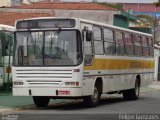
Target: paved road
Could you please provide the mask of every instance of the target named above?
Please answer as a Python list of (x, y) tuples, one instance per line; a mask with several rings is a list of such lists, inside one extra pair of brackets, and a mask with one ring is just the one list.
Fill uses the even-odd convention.
[[(54, 118), (54, 120), (73, 120), (71, 119), (80, 120), (100, 120), (100, 119), (104, 120), (108, 119), (117, 120), (117, 119), (126, 120), (126, 116), (127, 115), (131, 115), (127, 117), (133, 118), (139, 118), (135, 115), (140, 114), (160, 114), (160, 91), (153, 91), (155, 92), (143, 93), (142, 92), (140, 99), (136, 101), (124, 101), (122, 97), (123, 96), (114, 96), (111, 98), (106, 97), (101, 100), (100, 105), (95, 108), (88, 108), (84, 107), (82, 103), (79, 101), (67, 102), (69, 103), (62, 102), (58, 104), (54, 104), (54, 100), (49, 104), (48, 108), (42, 109), (36, 108), (34, 105), (22, 107), (13, 111), (8, 112), (9, 116), (11, 114), (15, 115), (20, 114), (18, 120), (20, 119), (26, 120), (30, 119), (31, 120), (50, 120)], [(160, 116), (154, 115), (156, 116), (151, 116), (156, 118), (153, 119), (157, 120), (160, 119)]]

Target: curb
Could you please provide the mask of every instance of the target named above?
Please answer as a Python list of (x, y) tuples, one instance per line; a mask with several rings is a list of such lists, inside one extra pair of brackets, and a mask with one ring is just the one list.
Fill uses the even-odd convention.
[(148, 92), (152, 92), (159, 91), (160, 90), (160, 86), (155, 85), (157, 86), (156, 87), (152, 85), (145, 87), (141, 87), (140, 90), (140, 92), (144, 93)]
[(1, 106), (0, 107), (0, 113), (3, 113), (14, 110), (13, 108), (8, 108)]

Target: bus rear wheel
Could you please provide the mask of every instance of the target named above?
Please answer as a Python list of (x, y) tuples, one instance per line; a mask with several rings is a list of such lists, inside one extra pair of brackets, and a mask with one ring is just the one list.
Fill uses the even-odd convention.
[(39, 107), (47, 107), (49, 103), (50, 99), (49, 97), (37, 96), (33, 96), (33, 100), (36, 106)]
[(89, 96), (84, 97), (83, 99), (83, 103), (88, 107), (94, 107), (98, 105), (100, 100), (100, 95), (101, 97), (100, 91), (97, 85), (95, 85), (94, 88), (93, 94)]
[(135, 87), (134, 88), (129, 90), (125, 90), (123, 93), (123, 98), (126, 100), (137, 100), (139, 98), (140, 88), (140, 83), (138, 79), (135, 81)]

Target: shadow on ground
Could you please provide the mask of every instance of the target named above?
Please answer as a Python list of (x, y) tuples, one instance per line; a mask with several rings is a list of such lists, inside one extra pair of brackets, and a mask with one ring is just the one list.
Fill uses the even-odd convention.
[[(82, 100), (68, 100), (66, 103), (66, 101), (58, 103), (54, 103), (54, 99), (53, 101), (52, 99), (48, 107), (46, 108), (38, 108), (35, 106), (25, 106), (18, 109), (19, 110), (30, 110), (28, 109), (35, 110), (75, 110), (86, 109), (90, 109), (88, 108), (84, 105)], [(122, 102), (126, 102), (128, 101), (124, 101), (123, 97), (114, 97), (112, 98), (102, 98), (100, 101), (99, 105), (96, 107), (99, 107), (105, 105), (109, 105)]]

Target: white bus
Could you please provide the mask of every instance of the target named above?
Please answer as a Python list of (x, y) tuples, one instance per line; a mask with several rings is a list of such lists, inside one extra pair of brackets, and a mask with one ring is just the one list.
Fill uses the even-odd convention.
[(15, 32), (14, 55), (12, 72), (13, 78), (13, 95), (18, 96), (33, 96), (33, 101), (37, 107), (46, 107), (51, 99), (67, 98), (82, 99), (87, 106), (96, 106), (99, 102), (101, 94), (114, 93), (122, 93), (124, 98), (128, 100), (134, 100), (138, 99), (141, 86), (146, 86), (152, 83), (154, 74), (153, 42), (152, 35), (109, 25), (87, 20), (74, 18), (59, 18), (49, 17), (45, 18), (35, 18), (16, 21), (16, 27), (17, 31)]
[(9, 42), (13, 43), (13, 38), (14, 34), (13, 34), (15, 30), (15, 27), (7, 25), (1, 24), (0, 25), (0, 87), (2, 87), (5, 89), (6, 89), (5, 87), (7, 87), (8, 85), (8, 88), (10, 83), (10, 86), (12, 81), (11, 80), (10, 70), (7, 69), (10, 67), (12, 63), (13, 49), (12, 51), (13, 47), (11, 43), (10, 45)]

